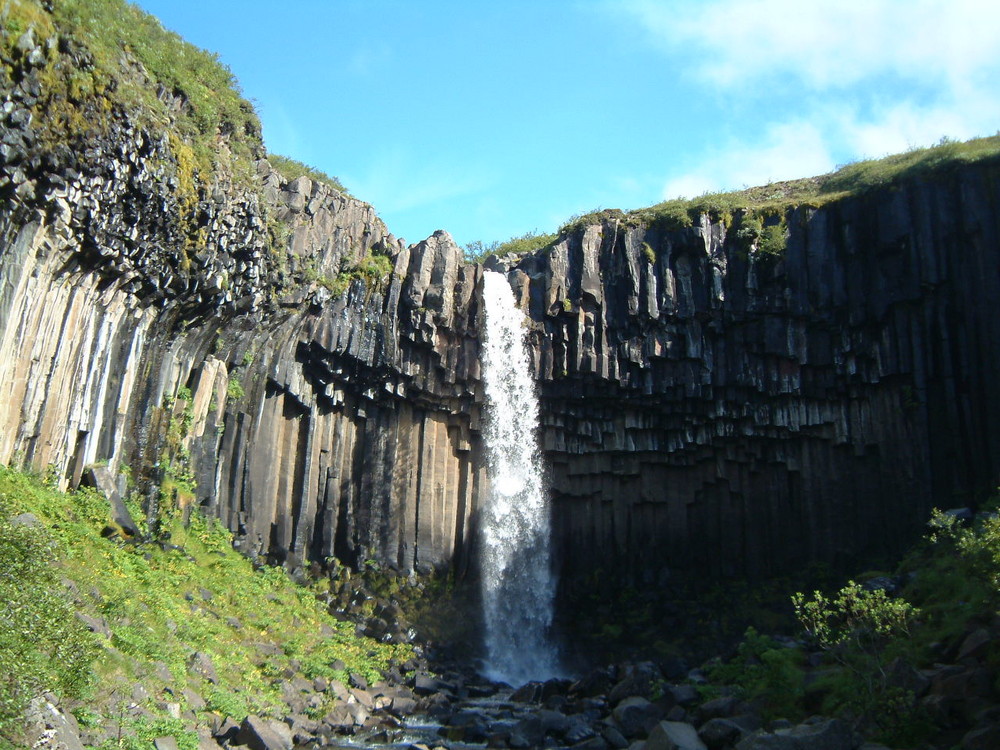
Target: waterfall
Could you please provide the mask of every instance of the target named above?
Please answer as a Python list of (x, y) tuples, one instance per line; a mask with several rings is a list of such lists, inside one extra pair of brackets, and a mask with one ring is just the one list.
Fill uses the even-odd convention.
[(484, 275), (484, 300), (482, 368), (486, 399), (483, 431), (490, 486), (482, 511), (481, 575), (487, 656), (486, 671), (489, 677), (517, 685), (533, 679), (548, 679), (557, 673), (556, 650), (550, 638), (555, 583), (550, 570), (549, 538), (550, 534), (549, 507), (537, 439), (538, 405), (525, 336), (524, 316), (515, 306), (513, 294), (505, 276), (488, 270)]

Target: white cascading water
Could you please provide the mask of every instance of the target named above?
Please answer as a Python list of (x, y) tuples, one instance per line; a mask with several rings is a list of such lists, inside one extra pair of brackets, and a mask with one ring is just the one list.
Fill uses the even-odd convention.
[(484, 299), (482, 373), (486, 396), (484, 433), (490, 488), (482, 512), (482, 539), (481, 572), (487, 654), (486, 675), (516, 686), (530, 680), (543, 680), (557, 675), (556, 650), (550, 636), (555, 583), (550, 568), (549, 538), (550, 534), (549, 509), (537, 437), (538, 405), (525, 336), (524, 315), (516, 308), (513, 294), (504, 274), (486, 271), (484, 275)]

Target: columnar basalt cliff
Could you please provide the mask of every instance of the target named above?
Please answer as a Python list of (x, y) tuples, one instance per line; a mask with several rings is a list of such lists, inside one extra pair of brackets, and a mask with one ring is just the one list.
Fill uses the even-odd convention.
[[(101, 125), (55, 146), (36, 129), (45, 58), (64, 43), (24, 36), (3, 88), (4, 130), (0, 146), (0, 461), (49, 473), (63, 485), (75, 485), (94, 462), (129, 471), (154, 513), (162, 493), (168, 503), (198, 503), (240, 534), (245, 551), (296, 564), (334, 557), (355, 567), (372, 558), (401, 569), (468, 564), (475, 541), (475, 514), (485, 481), (479, 441), (479, 291), (483, 267), (463, 264), (461, 251), (443, 231), (409, 248), (391, 235), (369, 206), (306, 176), (287, 181), (262, 158), (240, 180), (220, 170), (208, 184), (193, 184), (180, 135), (155, 131), (120, 107), (105, 108)], [(816, 561), (835, 563), (897, 549), (922, 526), (930, 507), (974, 499), (996, 486), (1000, 473), (1000, 398), (991, 384), (1000, 373), (1000, 324), (990, 304), (1000, 298), (999, 169), (995, 161), (946, 170), (820, 207), (791, 209), (785, 252), (770, 254), (735, 231), (743, 218), (702, 216), (689, 227), (662, 229), (612, 214), (568, 232), (544, 252), (500, 261), (530, 319), (546, 451), (555, 501), (555, 557), (564, 574), (619, 571), (658, 580), (674, 568), (714, 574), (771, 574)]]
[[(31, 123), (42, 85), (30, 52), (49, 48), (25, 34), (22, 65), (5, 91), (0, 275), (0, 461), (48, 473), (65, 486), (79, 483), (87, 465), (107, 461), (113, 470), (128, 469), (155, 511), (160, 486), (181, 505), (196, 501), (242, 534), (245, 551), (281, 560), (338, 558), (353, 565), (372, 557), (405, 568), (448, 564), (465, 546), (480, 470), (474, 435), (476, 359), (474, 290), (479, 269), (461, 265), (461, 252), (444, 232), (406, 249), (389, 233), (370, 206), (305, 177), (288, 182), (262, 160), (242, 183), (217, 174), (213, 185), (184, 184), (184, 147), (175, 133), (153, 134), (119, 109), (69, 148), (48, 149)], [(391, 271), (364, 270), (364, 263), (379, 255)]]
[(690, 228), (664, 232), (610, 218), (562, 238), (547, 254), (522, 259), (510, 275), (536, 325), (535, 350), (544, 403), (545, 444), (556, 495), (557, 557), (566, 571), (590, 570), (595, 564), (652, 575), (678, 568), (723, 574), (768, 574), (822, 561), (840, 566), (898, 550), (920, 530), (932, 507), (974, 502), (996, 487), (1000, 476), (1000, 398), (994, 385), (1000, 366), (1000, 325), (989, 301), (1000, 299), (999, 170), (995, 163), (946, 172), (815, 209), (802, 207), (787, 214), (787, 248), (780, 257), (765, 253), (707, 215)]
[[(460, 267), (460, 251), (444, 233), (405, 250), (385, 229), (370, 207), (303, 178), (274, 189), (279, 218), (291, 224), (289, 264), (305, 257), (321, 269), (352, 264), (375, 247), (393, 256), (394, 269), (389, 279), (352, 279), (337, 299), (318, 283), (276, 290), (275, 260), (268, 256), (259, 206), (245, 196), (229, 196), (207, 223), (206, 254), (195, 254), (188, 272), (170, 254), (178, 245), (154, 224), (131, 227), (122, 221), (131, 206), (164, 201), (170, 219), (170, 199), (146, 192), (145, 184), (159, 185), (140, 157), (132, 179), (111, 160), (96, 159), (94, 172), (47, 191), (35, 206), (12, 196), (4, 227), (1, 460), (53, 473), (64, 483), (78, 483), (86, 466), (103, 460), (156, 484), (193, 471), (196, 499), (246, 537), (247, 551), (320, 560), (333, 555), (353, 564), (371, 557), (405, 567), (449, 562), (464, 543), (480, 466), (471, 445), (475, 395), (466, 382), (476, 374), (475, 346), (464, 345), (475, 329), (475, 267)], [(278, 178), (261, 162), (266, 185)]]

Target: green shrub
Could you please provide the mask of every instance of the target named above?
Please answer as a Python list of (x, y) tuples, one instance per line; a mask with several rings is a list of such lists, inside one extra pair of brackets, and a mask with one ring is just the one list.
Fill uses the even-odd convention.
[(763, 224), (761, 218), (751, 213), (745, 213), (741, 218), (737, 229), (735, 233), (736, 238), (749, 248), (761, 237), (764, 231)]
[(242, 720), (250, 711), (250, 707), (245, 696), (234, 692), (212, 686), (206, 690), (204, 696), (207, 710), (216, 712), (225, 717), (230, 717), (237, 721)]
[(807, 634), (839, 664), (841, 669), (827, 677), (828, 698), (823, 710), (839, 712), (846, 709), (870, 725), (881, 739), (897, 745), (926, 730), (920, 721), (913, 694), (892, 683), (887, 667), (898, 646), (907, 641), (920, 611), (903, 598), (891, 598), (881, 589), (869, 591), (852, 580), (830, 598), (817, 591), (809, 600), (801, 592), (791, 596), (795, 612)]
[(783, 222), (782, 223), (765, 226), (759, 239), (758, 248), (760, 252), (770, 256), (777, 256), (783, 254), (786, 248), (787, 242), (787, 235), (786, 228)]
[(796, 615), (807, 633), (824, 649), (833, 650), (850, 646), (877, 657), (892, 638), (909, 635), (909, 629), (919, 612), (907, 600), (890, 598), (882, 589), (868, 591), (852, 580), (831, 599), (816, 591), (810, 600), (801, 593), (793, 594), (792, 601)]
[(366, 279), (370, 282), (378, 282), (385, 281), (391, 274), (393, 270), (393, 264), (392, 259), (385, 255), (373, 253), (362, 259), (355, 270), (353, 275), (361, 277)]
[(720, 662), (710, 667), (709, 676), (712, 681), (736, 687), (745, 699), (752, 700), (761, 707), (762, 712), (766, 718), (798, 718), (804, 714), (801, 700), (804, 694), (804, 659), (801, 649), (787, 647), (749, 627), (737, 650), (737, 656), (728, 662)]
[(903, 563), (902, 568), (912, 578), (903, 593), (922, 610), (922, 626), (915, 636), (916, 645), (923, 647), (935, 642), (955, 644), (967, 634), (967, 623), (974, 618), (989, 619), (1000, 606), (1000, 519), (987, 517), (974, 526), (965, 526), (950, 516), (935, 509), (930, 522), (930, 531), (923, 546), (914, 551)]
[(245, 395), (245, 391), (241, 382), (236, 378), (230, 378), (227, 385), (227, 397), (231, 400), (237, 401), (243, 399)]
[(0, 643), (0, 662), (3, 666), (0, 678), (0, 733), (5, 735), (23, 724), (21, 717), (31, 700), (49, 690), (66, 697), (80, 697), (91, 683), (90, 666), (96, 654), (96, 645), (92, 637), (75, 617), (72, 604), (57, 576), (53, 561), (59, 549), (55, 539), (41, 526), (13, 525), (7, 505), (0, 503)]
[(110, 750), (147, 750), (153, 746), (154, 740), (160, 737), (169, 736), (174, 738), (180, 750), (195, 750), (199, 747), (198, 736), (196, 732), (186, 729), (183, 720), (170, 717), (161, 717), (153, 718), (124, 716), (122, 723), (122, 735), (110, 744)]

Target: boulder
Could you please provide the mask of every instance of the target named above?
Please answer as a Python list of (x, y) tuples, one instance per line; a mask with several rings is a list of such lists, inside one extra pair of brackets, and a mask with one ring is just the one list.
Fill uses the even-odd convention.
[(663, 676), (658, 666), (652, 662), (642, 662), (635, 664), (629, 664), (621, 671), (623, 675), (611, 690), (608, 696), (609, 704), (614, 705), (626, 698), (634, 696), (641, 696), (648, 699), (652, 697), (655, 689), (663, 680)]
[(108, 466), (91, 466), (85, 473), (84, 478), (88, 484), (102, 493), (109, 502), (112, 520), (129, 536), (139, 536), (138, 528), (122, 498), (115, 478)]
[(693, 725), (681, 722), (661, 721), (651, 730), (645, 744), (645, 750), (707, 750), (706, 746), (699, 737), (697, 731)]
[(600, 731), (601, 736), (604, 738), (610, 748), (617, 750), (623, 750), (629, 746), (628, 740), (619, 729), (613, 726), (605, 726)]
[(735, 722), (726, 718), (717, 717), (708, 720), (698, 730), (698, 736), (710, 750), (721, 748), (734, 745), (747, 733), (745, 729)]
[(739, 704), (739, 700), (735, 697), (731, 696), (723, 696), (708, 701), (698, 706), (694, 713), (699, 724), (714, 718), (724, 718), (732, 716)]
[(234, 738), (233, 743), (239, 745), (245, 745), (252, 750), (292, 750), (294, 744), (290, 730), (284, 723), (268, 721), (254, 715), (245, 718)]
[(673, 701), (682, 706), (690, 706), (698, 702), (700, 696), (695, 686), (691, 684), (682, 684), (678, 685), (671, 685), (667, 687), (667, 694), (671, 697)]
[(739, 741), (736, 746), (736, 750), (802, 750), (802, 746), (798, 743), (796, 739), (785, 734), (776, 734), (759, 730)]
[(855, 745), (853, 733), (849, 725), (844, 720), (834, 718), (812, 720), (789, 728), (779, 729), (772, 733), (764, 732), (756, 732), (741, 740), (736, 746), (737, 750), (852, 750)]
[(212, 683), (217, 684), (219, 680), (217, 673), (211, 658), (203, 652), (194, 652), (188, 660), (188, 669), (192, 672), (202, 677)]
[(993, 641), (990, 631), (985, 628), (979, 628), (968, 635), (963, 641), (959, 649), (957, 660), (962, 661), (966, 659), (978, 659), (987, 649)]
[(1000, 746), (1000, 725), (996, 724), (991, 724), (986, 726), (976, 728), (971, 730), (964, 735), (961, 741), (960, 746), (961, 750), (997, 750)]
[(662, 719), (664, 715), (663, 709), (659, 706), (640, 696), (633, 696), (623, 700), (612, 710), (612, 715), (618, 728), (626, 738), (634, 738), (648, 734), (658, 721)]
[(53, 701), (43, 697), (32, 701), (27, 712), (23, 738), (27, 747), (44, 747), (48, 750), (84, 750), (84, 746), (80, 738), (79, 726), (71, 713), (61, 711)]

